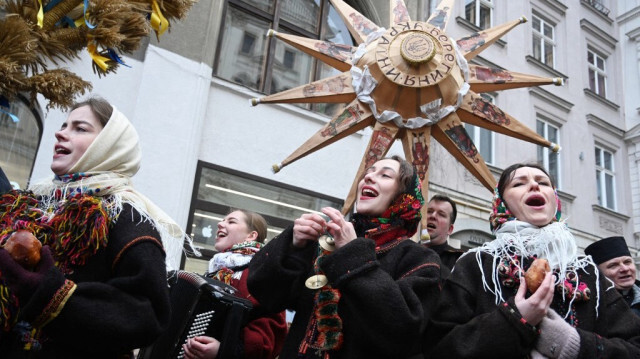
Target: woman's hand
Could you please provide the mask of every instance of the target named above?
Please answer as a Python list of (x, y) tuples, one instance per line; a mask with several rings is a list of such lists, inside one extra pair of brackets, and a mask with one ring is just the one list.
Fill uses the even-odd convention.
[(37, 265), (35, 270), (31, 271), (24, 268), (17, 262), (13, 258), (6, 249), (0, 248), (0, 270), (8, 285), (17, 296), (21, 303), (27, 303), (42, 281), (48, 271), (54, 267), (54, 260), (49, 246), (43, 246), (40, 251), (41, 259)]
[(182, 346), (185, 352), (185, 359), (214, 359), (217, 357), (220, 346), (220, 342), (216, 339), (211, 337), (205, 336), (199, 336), (192, 338), (188, 339), (187, 343)]
[(334, 238), (335, 244), (337, 249), (342, 247), (351, 241), (358, 238), (352, 223), (348, 221), (346, 221), (341, 212), (336, 209), (329, 207), (325, 207), (321, 211), (329, 217), (331, 221), (326, 224), (327, 231)]
[(293, 234), (293, 246), (299, 248), (304, 248), (309, 241), (317, 241), (320, 235), (324, 234), (327, 222), (319, 214), (310, 214), (308, 213), (303, 215), (294, 221)]
[(528, 298), (525, 298), (527, 287), (523, 276), (522, 278), (521, 276), (520, 285), (515, 297), (515, 304), (522, 317), (530, 324), (536, 326), (539, 324), (546, 315), (552, 301), (554, 292), (554, 278), (552, 272), (547, 272), (540, 286), (535, 293)]

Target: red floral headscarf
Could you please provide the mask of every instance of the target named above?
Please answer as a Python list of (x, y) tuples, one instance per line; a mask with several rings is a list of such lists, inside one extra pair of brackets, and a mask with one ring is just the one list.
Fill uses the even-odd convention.
[(414, 167), (411, 181), (412, 185), (408, 187), (393, 200), (391, 204), (380, 217), (372, 217), (355, 213), (351, 220), (358, 235), (363, 235), (367, 238), (371, 238), (375, 240), (377, 247), (396, 238), (407, 238), (416, 233), (421, 217), (420, 209), (424, 204), (424, 199), (421, 190), (421, 182)]

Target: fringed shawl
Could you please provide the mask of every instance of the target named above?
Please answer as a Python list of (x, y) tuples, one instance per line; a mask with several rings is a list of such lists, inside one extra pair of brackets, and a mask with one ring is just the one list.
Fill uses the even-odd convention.
[(118, 217), (125, 203), (129, 204), (140, 213), (144, 221), (150, 221), (159, 233), (167, 256), (167, 270), (174, 270), (179, 268), (180, 257), (185, 241), (191, 245), (191, 240), (172, 219), (149, 199), (133, 188), (131, 177), (136, 174), (140, 166), (141, 155), (137, 132), (127, 118), (114, 107), (112, 115), (107, 123), (83, 155), (70, 170), (71, 174), (60, 176), (34, 184), (29, 189), (41, 198), (40, 208), (48, 214), (55, 212), (64, 201), (79, 194), (93, 196), (102, 200), (103, 205), (110, 220)]
[[(525, 259), (538, 258), (544, 258), (548, 260), (551, 268), (555, 275), (555, 288), (561, 288), (563, 298), (569, 300), (569, 309), (576, 299), (588, 300), (588, 296), (579, 298), (579, 288), (586, 288), (585, 284), (579, 282), (578, 271), (593, 273), (596, 277), (596, 312), (598, 308), (600, 296), (598, 281), (599, 272), (597, 267), (590, 256), (579, 255), (575, 239), (564, 221), (559, 221), (561, 214), (561, 208), (559, 199), (556, 192), (557, 207), (553, 222), (543, 227), (538, 227), (528, 223), (517, 220), (506, 207), (497, 190), (494, 191), (493, 208), (490, 219), (491, 227), (497, 239), (470, 250), (463, 255), (475, 255), (482, 275), (484, 289), (495, 296), (496, 304), (506, 301), (503, 296), (499, 270), (501, 263), (509, 263), (516, 268), (517, 273), (524, 274), (527, 268), (524, 268)], [(489, 254), (492, 259), (492, 273), (485, 273), (481, 253)], [(571, 287), (575, 290), (566, 290)]]

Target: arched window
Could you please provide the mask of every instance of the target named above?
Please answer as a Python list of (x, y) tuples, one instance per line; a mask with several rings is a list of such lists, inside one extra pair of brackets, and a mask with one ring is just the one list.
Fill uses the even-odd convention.
[[(15, 101), (9, 103), (9, 108), (4, 107), (0, 107), (0, 109), (6, 112), (0, 112), (0, 166), (14, 187), (25, 188), (31, 175), (42, 135), (42, 114), (40, 109), (35, 109), (29, 105), (29, 101), (20, 95)], [(6, 111), (14, 115), (18, 118), (17, 123)]]

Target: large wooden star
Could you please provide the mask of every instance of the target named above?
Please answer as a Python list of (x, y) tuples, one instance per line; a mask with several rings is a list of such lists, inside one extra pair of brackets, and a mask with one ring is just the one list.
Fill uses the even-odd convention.
[[(439, 142), (487, 188), (492, 191), (496, 183), (495, 179), (463, 126), (463, 122), (556, 150), (560, 149), (479, 95), (479, 93), (550, 84), (562, 85), (562, 78), (544, 78), (491, 67), (468, 64), (470, 60), (520, 23), (527, 22), (524, 17), (454, 41), (444, 32), (455, 0), (443, 0), (426, 22), (411, 21), (403, 0), (390, 0), (390, 27), (386, 29), (378, 26), (341, 0), (330, 0), (345, 22), (351, 34), (359, 46), (355, 47), (269, 31), (268, 35), (276, 37), (342, 72), (341, 74), (258, 99), (252, 99), (253, 106), (262, 103), (346, 103), (345, 107), (321, 129), (278, 165), (274, 165), (275, 172), (301, 158), (369, 126), (373, 126), (373, 133), (343, 208), (345, 214), (353, 207), (358, 182), (366, 169), (386, 154), (396, 139), (401, 140), (407, 160), (415, 165), (421, 178), (423, 195), (427, 200), (429, 157), (431, 136)], [(426, 206), (422, 206), (422, 238), (429, 238), (426, 229)]]

